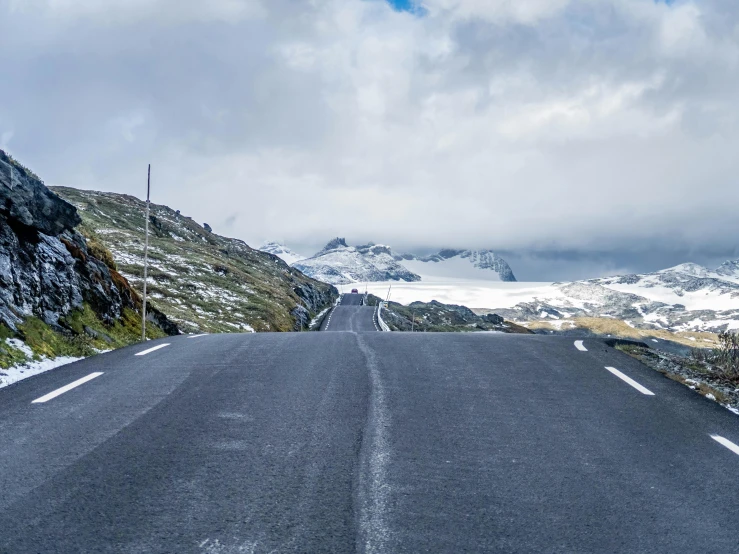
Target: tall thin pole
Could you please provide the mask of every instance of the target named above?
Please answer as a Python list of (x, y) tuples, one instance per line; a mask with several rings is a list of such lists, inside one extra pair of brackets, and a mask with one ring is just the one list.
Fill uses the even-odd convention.
[(412, 321), (411, 332), (414, 332), (414, 327), (415, 319), (414, 312), (414, 308), (412, 308)]
[(148, 165), (147, 190), (145, 225), (145, 239), (144, 262), (143, 304), (142, 311), (142, 342), (146, 342), (146, 314), (147, 300), (148, 256), (149, 230), (150, 195), (150, 187), (151, 165)]

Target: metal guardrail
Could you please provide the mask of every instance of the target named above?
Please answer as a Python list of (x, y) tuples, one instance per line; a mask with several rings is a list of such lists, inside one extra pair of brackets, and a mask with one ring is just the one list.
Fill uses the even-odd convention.
[(381, 314), (382, 309), (384, 306), (384, 302), (382, 301), (381, 300), (378, 306), (377, 315), (378, 323), (380, 324), (381, 330), (386, 332), (390, 332), (391, 330), (388, 326), (383, 320)]

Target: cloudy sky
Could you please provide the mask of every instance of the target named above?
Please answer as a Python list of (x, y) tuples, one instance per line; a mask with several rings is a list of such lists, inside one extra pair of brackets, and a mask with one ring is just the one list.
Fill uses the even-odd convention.
[(427, 250), (436, 247), (484, 247), (503, 251), (520, 278), (545, 280), (597, 276), (605, 273), (652, 270), (689, 260), (710, 265), (739, 256), (739, 8), (737, 0), (422, 0), (83, 0), (0, 0), (0, 145), (51, 184), (144, 195), (147, 163), (153, 164), (154, 199), (255, 246), (267, 239), (278, 239), (308, 253), (337, 234), (352, 242), (384, 242), (400, 250)]

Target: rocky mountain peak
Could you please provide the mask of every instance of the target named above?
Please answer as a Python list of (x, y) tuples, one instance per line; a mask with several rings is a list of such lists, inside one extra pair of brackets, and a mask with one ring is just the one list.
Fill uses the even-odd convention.
[(359, 252), (364, 254), (368, 254), (376, 256), (383, 254), (393, 257), (392, 251), (390, 247), (385, 245), (378, 245), (373, 243), (369, 243), (366, 245), (356, 247)]
[(739, 260), (731, 260), (723, 263), (716, 271), (719, 275), (726, 277), (731, 277), (739, 279)]
[(298, 261), (292, 265), (305, 274), (318, 280), (336, 285), (367, 281), (371, 282), (392, 280), (399, 281), (419, 281), (420, 277), (400, 264), (395, 260), (389, 247), (384, 245), (367, 244), (356, 247), (348, 245), (344, 238), (334, 238), (322, 250), (310, 258)]
[(693, 263), (685, 263), (663, 270), (657, 273), (681, 273), (700, 278), (706, 278), (712, 273), (709, 269), (698, 264)]
[(328, 252), (332, 250), (335, 250), (339, 248), (348, 248), (345, 238), (341, 238), (337, 237), (329, 241), (320, 252)]

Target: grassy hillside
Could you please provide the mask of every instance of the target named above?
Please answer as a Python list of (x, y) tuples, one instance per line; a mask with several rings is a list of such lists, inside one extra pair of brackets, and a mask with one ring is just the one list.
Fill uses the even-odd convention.
[[(300, 323), (332, 303), (338, 293), (332, 286), (310, 279), (275, 256), (252, 249), (242, 241), (216, 235), (191, 219), (166, 206), (151, 204), (148, 290), (152, 304), (186, 332), (290, 331), (300, 328)], [(132, 196), (81, 190), (54, 186), (53, 191), (77, 207), (83, 221), (80, 230), (88, 238), (88, 243), (110, 251), (117, 269), (140, 292), (143, 284), (143, 269), (145, 202)]]

